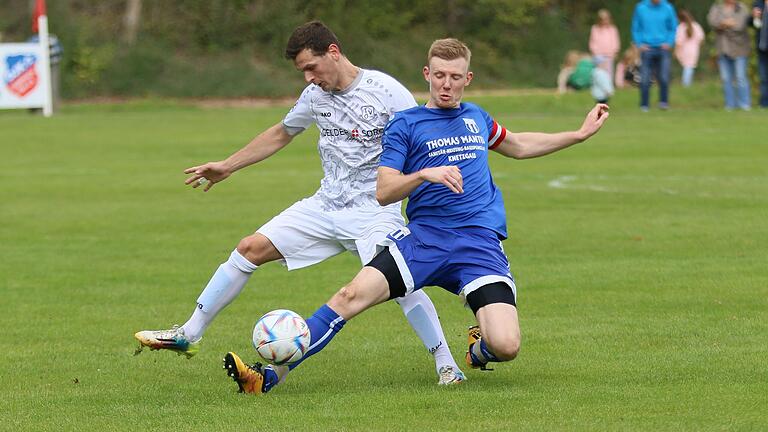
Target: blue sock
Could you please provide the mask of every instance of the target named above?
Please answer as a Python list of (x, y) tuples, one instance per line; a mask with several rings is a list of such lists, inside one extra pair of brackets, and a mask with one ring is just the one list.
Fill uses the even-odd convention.
[[(288, 366), (291, 371), (309, 357), (317, 353), (323, 349), (343, 327), (346, 321), (341, 317), (327, 305), (323, 305), (310, 317), (306, 321), (310, 331), (310, 345), (308, 350), (304, 354), (301, 360)], [(264, 388), (266, 392), (279, 382), (280, 378), (276, 372), (271, 367), (267, 367), (263, 370), (265, 379)]]
[(482, 338), (479, 343), (473, 344), (469, 352), (471, 357), (472, 362), (477, 365), (483, 365), (489, 362), (498, 362), (498, 358), (489, 350), (484, 340)]
[(306, 321), (310, 331), (310, 347), (299, 361), (290, 365), (289, 367), (291, 371), (309, 357), (322, 350), (343, 327), (346, 321), (341, 317), (327, 305), (323, 305), (310, 317)]

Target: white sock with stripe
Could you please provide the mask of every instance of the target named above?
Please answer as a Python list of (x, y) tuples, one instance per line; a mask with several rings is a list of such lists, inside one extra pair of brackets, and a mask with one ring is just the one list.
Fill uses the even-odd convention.
[(253, 272), (259, 267), (250, 262), (235, 249), (231, 254), (228, 260), (220, 265), (197, 300), (197, 306), (191, 317), (182, 327), (186, 336), (192, 341), (199, 340), (205, 331), (221, 310), (234, 300), (240, 293)]
[(429, 297), (423, 291), (419, 290), (404, 297), (397, 298), (396, 301), (401, 307), (406, 317), (428, 351), (434, 356), (436, 371), (445, 366), (451, 366), (458, 370), (459, 368), (452, 356), (445, 337), (434, 305)]

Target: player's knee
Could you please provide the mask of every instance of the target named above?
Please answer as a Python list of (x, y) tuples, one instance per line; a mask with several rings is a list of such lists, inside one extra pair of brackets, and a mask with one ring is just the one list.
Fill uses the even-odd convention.
[(348, 311), (352, 309), (354, 301), (357, 296), (356, 290), (352, 286), (348, 285), (343, 287), (332, 297), (328, 303), (329, 306), (336, 311), (341, 314), (341, 311)]
[(355, 299), (357, 295), (356, 290), (353, 285), (348, 285), (343, 287), (337, 292), (336, 296), (341, 302), (346, 303), (352, 303)]
[(280, 258), (280, 255), (268, 239), (262, 235), (256, 234), (243, 238), (238, 244), (237, 251), (250, 262), (256, 265), (260, 265)]
[(489, 348), (500, 361), (507, 361), (514, 360), (517, 356), (519, 352), (521, 343), (519, 338), (510, 335), (494, 340), (489, 340), (487, 341)]
[(252, 235), (244, 238), (238, 243), (237, 248), (238, 252), (251, 262), (258, 265), (261, 264), (262, 259), (263, 255), (263, 247), (261, 243), (256, 236)]

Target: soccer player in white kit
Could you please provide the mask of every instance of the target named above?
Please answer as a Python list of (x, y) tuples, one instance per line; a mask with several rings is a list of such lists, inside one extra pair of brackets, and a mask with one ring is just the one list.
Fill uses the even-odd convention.
[[(197, 306), (187, 322), (168, 330), (145, 330), (134, 334), (140, 343), (137, 355), (144, 346), (154, 349), (166, 349), (192, 357), (197, 351), (204, 332), (219, 312), (237, 296), (258, 266), (281, 259), (289, 270), (310, 266), (345, 251), (358, 255), (362, 264), (369, 263), (376, 253), (376, 245), (389, 233), (405, 225), (399, 202), (382, 207), (376, 200), (376, 177), (384, 128), (395, 112), (416, 106), (413, 95), (395, 79), (381, 72), (358, 68), (346, 58), (334, 33), (319, 21), (313, 21), (298, 27), (289, 39), (285, 54), (304, 75), (309, 84), (285, 118), (259, 135), (243, 148), (226, 159), (189, 168), (185, 172), (192, 175), (184, 182), (195, 187), (204, 186), (205, 192), (240, 169), (266, 159), (287, 145), (296, 136), (314, 123), (320, 130), (318, 146), (324, 172), (319, 190), (312, 196), (296, 203), (265, 224), (253, 234), (242, 239), (227, 261), (220, 265), (197, 300)], [(452, 357), (432, 302), (424, 292), (418, 291), (397, 300), (411, 325), (434, 358), (440, 385), (462, 382), (465, 378)]]

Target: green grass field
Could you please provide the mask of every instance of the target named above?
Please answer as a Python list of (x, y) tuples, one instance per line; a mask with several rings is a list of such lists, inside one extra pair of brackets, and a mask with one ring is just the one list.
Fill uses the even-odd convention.
[[(523, 348), (518, 359), (491, 372), (468, 371), (468, 383), (438, 389), (432, 362), (395, 304), (384, 304), (351, 321), (327, 349), (295, 371), (286, 383), (264, 397), (242, 396), (221, 368), (221, 356), (230, 349), (257, 360), (249, 341), (253, 323), (263, 312), (286, 307), (308, 316), (356, 272), (360, 264), (350, 255), (341, 255), (321, 265), (289, 273), (276, 263), (261, 267), (238, 300), (225, 310), (206, 334), (200, 354), (190, 360), (165, 352), (148, 352), (134, 358), (134, 331), (185, 322), (203, 285), (240, 239), (298, 199), (314, 192), (322, 175), (315, 147), (316, 131), (308, 132), (272, 159), (235, 175), (206, 194), (183, 186), (183, 168), (230, 155), (259, 131), (280, 120), (287, 108), (205, 109), (159, 101), (114, 105), (72, 105), (50, 120), (15, 111), (1, 113), (0, 270), (0, 429), (9, 431), (120, 430), (288, 431), (343, 430), (536, 431), (567, 430), (767, 430), (768, 420), (768, 111), (723, 113), (717, 86), (703, 86), (709, 97), (673, 88), (673, 111), (639, 113), (634, 90), (618, 94), (606, 128), (591, 141), (543, 159), (519, 161), (492, 156), (495, 179), (505, 194), (510, 234), (505, 247), (518, 282)], [(554, 131), (576, 128), (591, 104), (588, 94), (473, 98), (510, 129)], [(463, 358), (467, 327), (474, 319), (452, 294), (429, 287), (456, 359)]]

